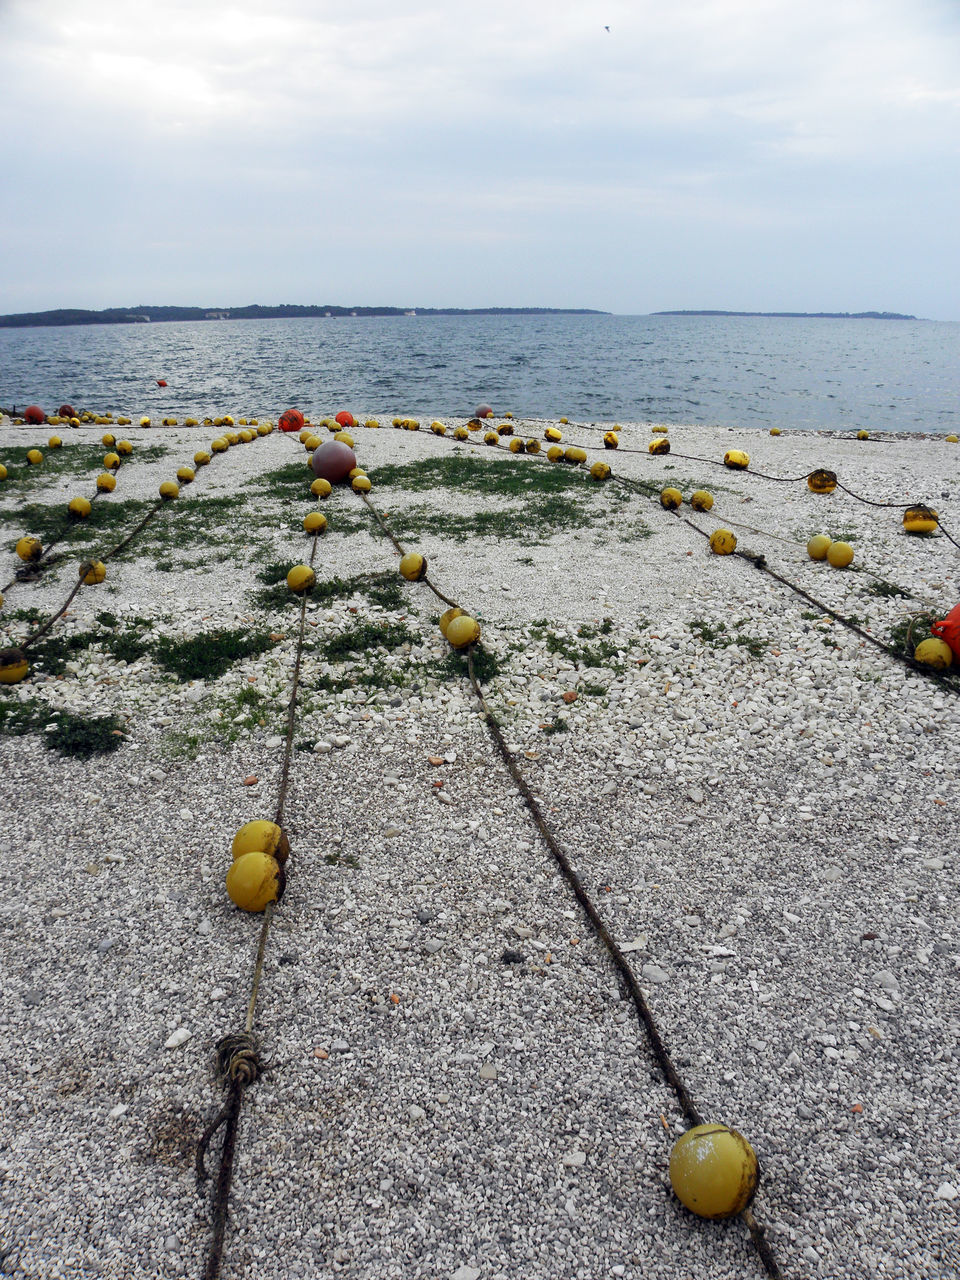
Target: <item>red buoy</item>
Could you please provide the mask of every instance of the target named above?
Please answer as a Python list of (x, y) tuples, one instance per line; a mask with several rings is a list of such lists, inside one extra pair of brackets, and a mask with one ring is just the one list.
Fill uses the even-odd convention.
[(160, 387), (167, 387), (168, 383), (164, 380), (157, 380), (156, 386)]
[(345, 428), (356, 426), (356, 420), (351, 412), (344, 410), (336, 414), (335, 420), (340, 426)]
[(489, 418), (495, 415), (491, 406), (482, 403), (475, 411), (475, 417), (481, 419)]
[(24, 421), (29, 424), (41, 424), (46, 421), (46, 416), (43, 410), (37, 405), (30, 405), (25, 408), (23, 412)]
[(278, 425), (281, 431), (288, 432), (298, 432), (304, 428), (304, 415), (298, 409), (290, 408), (281, 415), (278, 421)]
[(76, 412), (73, 406), (68, 404), (62, 404), (58, 410), (58, 416), (62, 417), (71, 418), (77, 416)]

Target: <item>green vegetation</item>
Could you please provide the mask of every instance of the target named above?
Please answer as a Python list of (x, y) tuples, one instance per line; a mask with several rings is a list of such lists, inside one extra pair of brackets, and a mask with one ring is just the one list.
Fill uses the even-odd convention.
[[(310, 600), (326, 603), (338, 599), (349, 598), (355, 594), (365, 595), (371, 603), (388, 610), (400, 609), (405, 601), (402, 582), (398, 574), (382, 572), (356, 575), (346, 580), (336, 576), (325, 580), (318, 579)], [(299, 600), (286, 587), (286, 574), (294, 561), (268, 563), (257, 575), (260, 581), (266, 583), (267, 587), (254, 593), (254, 603), (265, 607), (276, 606)]]
[(379, 648), (391, 651), (409, 643), (415, 643), (418, 638), (403, 622), (358, 622), (351, 628), (315, 646), (322, 657), (331, 662), (341, 661), (356, 653), (367, 653)]
[(150, 646), (157, 664), (182, 680), (210, 680), (219, 678), (236, 662), (262, 653), (270, 649), (273, 643), (267, 633), (220, 629), (177, 640), (169, 637), (160, 637)]
[[(725, 623), (721, 621), (712, 625), (701, 619), (693, 619), (690, 624), (690, 631), (704, 643), (715, 648), (724, 648), (737, 645), (746, 649), (753, 656), (760, 659), (766, 651), (766, 643), (743, 632), (729, 632)], [(750, 621), (747, 617), (732, 624), (734, 628), (739, 627)]]
[(894, 583), (878, 578), (863, 589), (861, 594), (884, 598), (915, 598), (912, 593)]
[(49, 749), (58, 751), (62, 755), (83, 758), (116, 750), (125, 738), (123, 723), (116, 715), (87, 717), (66, 711), (55, 711), (39, 700), (34, 699), (24, 702), (0, 700), (0, 736), (21, 736), (37, 733)]
[[(548, 652), (557, 654), (571, 662), (589, 667), (617, 666), (609, 660), (615, 659), (619, 651), (617, 643), (606, 638), (612, 632), (613, 620), (606, 617), (598, 627), (583, 623), (577, 630), (576, 636), (560, 635), (550, 629), (551, 623), (546, 618), (531, 623), (530, 631), (535, 638), (543, 641)], [(595, 640), (597, 644), (588, 643)]]

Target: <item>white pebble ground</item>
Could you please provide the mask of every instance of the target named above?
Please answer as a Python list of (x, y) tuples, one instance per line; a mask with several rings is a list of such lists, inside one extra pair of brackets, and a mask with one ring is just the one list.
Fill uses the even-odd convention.
[[(414, 468), (378, 485), (379, 468), (455, 457), (546, 472), (553, 464), (436, 437), (421, 431), (356, 430), (357, 456), (375, 483), (370, 497), (398, 529), (414, 514), (435, 585), (482, 618), (484, 646), (501, 664), (486, 693), (553, 828), (637, 969), (665, 1041), (704, 1116), (736, 1126), (754, 1144), (763, 1168), (755, 1209), (787, 1278), (926, 1280), (960, 1276), (960, 1063), (958, 879), (960, 700), (953, 690), (908, 670), (744, 559), (712, 555), (703, 537), (644, 493), (578, 476), (552, 498), (419, 486)], [(496, 757), (468, 684), (444, 671), (437, 601), (421, 583), (385, 608), (360, 583), (355, 593), (311, 600), (286, 823), (293, 849), (287, 889), (270, 933), (256, 1022), (268, 1071), (246, 1095), (222, 1272), (224, 1280), (389, 1280), (727, 1280), (764, 1274), (742, 1222), (702, 1223), (672, 1198), (666, 1165), (680, 1115), (612, 969)], [(39, 734), (1, 737), (0, 1274), (35, 1280), (200, 1276), (209, 1242), (209, 1204), (193, 1182), (194, 1143), (223, 1098), (212, 1076), (219, 1037), (243, 1028), (260, 919), (236, 911), (222, 887), (235, 829), (275, 808), (299, 608), (257, 579), (267, 566), (310, 556), (299, 522), (312, 505), (302, 445), (275, 433), (216, 457), (52, 630), (66, 665), (3, 690), (0, 707), (117, 715), (126, 733), (117, 751), (79, 759), (46, 748)], [(606, 458), (619, 476), (715, 493), (710, 515), (680, 511), (706, 531), (725, 525), (778, 573), (881, 639), (915, 611), (944, 616), (960, 599), (960, 553), (945, 536), (908, 538), (898, 510), (762, 479), (830, 467), (851, 490), (879, 501), (928, 501), (960, 540), (960, 447), (933, 436), (876, 439), (672, 426), (670, 456), (649, 456), (650, 426), (631, 424)], [(39, 582), (14, 582), (0, 613), (2, 643), (21, 641), (32, 626), (21, 610), (60, 608), (82, 558), (108, 550), (140, 517), (122, 504), (147, 500), (215, 431), (127, 428), (135, 449), (106, 503), (120, 507), (105, 543), (63, 541), (63, 560)], [(83, 426), (32, 476), (14, 464), (1, 492), (3, 582), (18, 568), (12, 547), (42, 505), (93, 492), (103, 427)], [(110, 634), (181, 637), (224, 627), (275, 637), (215, 680), (178, 681), (147, 652), (121, 662), (106, 642)], [(330, 524), (315, 559), (320, 580), (395, 573), (396, 554), (348, 489), (322, 504)], [(809, 561), (803, 544), (817, 532), (849, 537), (857, 556), (848, 571)], [(367, 623), (402, 640), (333, 660), (323, 647)], [(2, 422), (0, 452), (45, 443), (50, 431)], [(601, 444), (597, 424), (564, 427), (565, 443)], [(303, 487), (258, 478), (287, 464), (303, 466)], [(750, 452), (746, 473), (716, 467), (728, 447)], [(530, 421), (516, 433), (540, 438), (547, 423)], [(484, 512), (486, 537), (461, 532)]]

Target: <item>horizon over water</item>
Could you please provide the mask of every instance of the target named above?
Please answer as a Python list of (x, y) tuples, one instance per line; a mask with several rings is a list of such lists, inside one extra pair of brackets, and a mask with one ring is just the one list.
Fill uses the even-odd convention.
[(315, 417), (346, 408), (361, 416), (470, 416), (481, 401), (520, 417), (569, 418), (573, 421), (652, 421), (729, 426), (946, 432), (960, 429), (960, 323), (936, 321), (546, 314), (518, 316), (424, 316), (201, 321), (0, 330), (0, 403), (6, 408), (36, 403), (52, 414), (61, 403), (137, 417), (232, 415), (274, 417), (292, 404)]

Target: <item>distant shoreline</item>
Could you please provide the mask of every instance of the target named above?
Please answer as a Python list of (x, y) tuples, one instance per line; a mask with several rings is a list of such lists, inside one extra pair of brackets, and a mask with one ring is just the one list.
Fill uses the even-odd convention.
[(649, 313), (656, 316), (717, 317), (797, 318), (907, 320), (916, 321), (918, 316), (898, 313), (871, 311), (855, 313), (815, 312), (775, 312), (708, 310), (669, 310)]
[(501, 307), (466, 309), (452, 308), (347, 307), (331, 305), (294, 305), (264, 306), (256, 304), (236, 308), (138, 305), (134, 307), (97, 310), (75, 309), (59, 309), (37, 312), (0, 315), (0, 327), (9, 328), (115, 324), (136, 324), (168, 322), (287, 318), (358, 318), (438, 316), (595, 315), (606, 315), (610, 313), (587, 308), (519, 308)]

